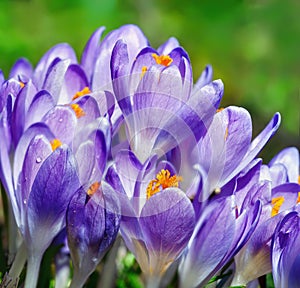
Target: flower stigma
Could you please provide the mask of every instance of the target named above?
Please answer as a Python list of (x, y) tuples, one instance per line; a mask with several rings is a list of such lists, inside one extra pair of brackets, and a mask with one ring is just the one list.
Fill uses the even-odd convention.
[(280, 208), (282, 205), (284, 201), (285, 200), (283, 196), (278, 196), (280, 197), (276, 197), (271, 200), (271, 204), (273, 205), (271, 213), (271, 217), (276, 216), (279, 212)]
[(179, 181), (183, 180), (181, 176), (177, 176), (177, 175), (170, 176), (170, 172), (166, 169), (162, 169), (156, 176), (156, 179), (151, 180), (147, 188), (147, 199), (148, 199), (155, 194), (163, 190), (164, 189), (171, 187), (178, 187), (179, 185)]
[(89, 188), (87, 192), (88, 195), (91, 196), (98, 190), (101, 185), (101, 183), (96, 181), (97, 182), (92, 183)]
[(86, 115), (85, 114), (85, 113), (83, 109), (77, 104), (70, 104), (71, 107), (74, 111), (76, 115), (76, 116), (78, 119)]
[(62, 145), (62, 142), (58, 139), (57, 138), (53, 139), (50, 143), (52, 148), (52, 151), (54, 151)]
[(162, 65), (167, 67), (171, 65), (170, 64), (174, 61), (173, 60), (169, 55), (160, 55), (160, 56), (154, 53), (153, 52), (152, 56), (156, 62), (157, 64)]
[(81, 91), (79, 91), (76, 93), (75, 94), (72, 99), (73, 100), (74, 100), (80, 97), (91, 93), (90, 89), (88, 87), (84, 87)]

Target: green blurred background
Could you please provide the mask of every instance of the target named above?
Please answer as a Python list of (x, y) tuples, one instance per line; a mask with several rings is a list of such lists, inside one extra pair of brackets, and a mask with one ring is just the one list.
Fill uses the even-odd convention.
[(277, 110), (282, 114), (282, 127), (262, 154), (267, 160), (285, 146), (299, 146), (300, 70), (300, 23), (299, 19), (300, 1), (296, 0), (247, 0), (202, 1), (154, 0), (143, 1), (129, 0), (75, 0), (69, 1), (55, 0), (51, 1), (33, 0), (0, 0), (0, 67), (7, 77), (10, 68), (18, 57), (25, 56), (35, 65), (40, 57), (52, 46), (60, 42), (67, 42), (71, 44), (79, 56), (89, 36), (98, 26), (106, 26), (106, 33), (126, 23), (134, 23), (140, 26), (155, 48), (171, 36), (175, 36), (191, 57), (195, 81), (207, 63), (213, 64), (215, 79), (222, 78), (225, 84), (225, 93), (222, 106), (233, 105), (244, 106), (249, 110), (253, 118), (254, 136), (260, 131)]

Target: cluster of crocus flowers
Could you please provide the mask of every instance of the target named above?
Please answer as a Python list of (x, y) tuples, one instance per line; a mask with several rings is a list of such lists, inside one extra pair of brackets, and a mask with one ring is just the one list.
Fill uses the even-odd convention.
[[(300, 248), (296, 242), (299, 229), (299, 151), (295, 148), (287, 148), (281, 152), (266, 166), (257, 155), (279, 127), (281, 115), (277, 112), (261, 133), (252, 140), (252, 123), (250, 113), (244, 108), (232, 106), (224, 108), (219, 107), (224, 88), (222, 80), (212, 80), (212, 68), (208, 65), (194, 85), (190, 58), (175, 38), (170, 38), (156, 50), (152, 47), (139, 28), (133, 25), (125, 25), (101, 38), (104, 28), (100, 28), (89, 38), (79, 62), (71, 46), (64, 44), (56, 45), (45, 54), (35, 68), (25, 59), (19, 59), (13, 66), (7, 79), (0, 72), (0, 178), (8, 199), (9, 216), (9, 270), (3, 278), (3, 287), (16, 287), (21, 271), (26, 270), (25, 287), (36, 287), (42, 258), (49, 246), (59, 243), (62, 247), (58, 253), (65, 256), (67, 267), (72, 261), (72, 278), (55, 276), (57, 286), (82, 287), (110, 249), (119, 249), (118, 245), (125, 246), (134, 256), (141, 269), (146, 287), (153, 288), (167, 284), (177, 272), (180, 287), (204, 287), (215, 275), (219, 286), (255, 284), (258, 277), (273, 271), (276, 288), (299, 284), (297, 277)], [(57, 275), (63, 270), (55, 262)], [(120, 243), (113, 246), (117, 237), (124, 240)]]

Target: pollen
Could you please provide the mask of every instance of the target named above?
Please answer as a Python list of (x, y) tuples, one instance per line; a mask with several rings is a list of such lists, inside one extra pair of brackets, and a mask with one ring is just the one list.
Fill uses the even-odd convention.
[(91, 196), (98, 190), (101, 185), (101, 183), (99, 182), (95, 182), (91, 184), (87, 192), (88, 195)]
[(72, 100), (74, 100), (78, 98), (91, 93), (90, 89), (88, 87), (84, 87), (81, 91), (79, 91), (73, 96)]
[(153, 52), (152, 56), (155, 60), (157, 64), (162, 65), (167, 67), (171, 65), (170, 64), (174, 61), (173, 60), (169, 55), (160, 55), (160, 56), (154, 53)]
[(148, 69), (147, 66), (142, 66), (142, 70), (141, 77), (142, 79), (145, 73), (146, 73)]
[(222, 108), (217, 109), (216, 112), (216, 113), (220, 112), (224, 110), (224, 108), (220, 107)]
[(280, 197), (276, 197), (271, 200), (271, 204), (273, 205), (271, 213), (271, 217), (276, 216), (279, 212), (280, 208), (284, 202), (284, 200), (285, 200), (283, 196), (278, 196)]
[(21, 88), (21, 89), (25, 87), (25, 83), (24, 83), (20, 81), (19, 80), (19, 84)]
[(147, 199), (148, 199), (155, 194), (163, 190), (164, 189), (171, 187), (177, 187), (179, 186), (179, 182), (182, 181), (182, 177), (180, 176), (175, 175), (171, 176), (169, 170), (165, 169), (163, 169), (156, 175), (156, 179), (151, 180), (147, 188)]
[(300, 192), (298, 192), (298, 196), (297, 199), (296, 204), (300, 203)]
[(85, 113), (83, 109), (77, 104), (72, 104), (70, 105), (71, 107), (74, 111), (76, 115), (76, 116), (78, 119), (82, 117), (83, 116), (85, 116)]
[(58, 139), (57, 138), (53, 139), (50, 143), (52, 148), (52, 151), (54, 151), (62, 145), (62, 142)]

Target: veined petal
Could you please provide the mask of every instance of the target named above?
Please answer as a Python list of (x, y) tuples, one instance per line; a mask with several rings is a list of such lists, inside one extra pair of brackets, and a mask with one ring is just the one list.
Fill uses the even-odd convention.
[(162, 275), (172, 262), (176, 260), (186, 246), (193, 232), (195, 221), (195, 216), (191, 202), (181, 190), (177, 188), (167, 188), (149, 198), (145, 204), (141, 212), (140, 224), (144, 235), (144, 240), (148, 251), (149, 257), (148, 267), (141, 267), (143, 271), (147, 275)]
[(68, 204), (72, 197), (79, 187), (79, 180), (77, 175), (75, 159), (70, 150), (65, 146), (56, 149), (45, 161), (39, 170), (33, 183), (31, 192), (28, 199), (27, 217), (28, 221), (27, 225), (28, 225), (26, 238), (25, 238), (30, 251), (34, 254), (35, 253), (44, 252), (53, 239), (61, 230), (65, 224), (65, 216)]

